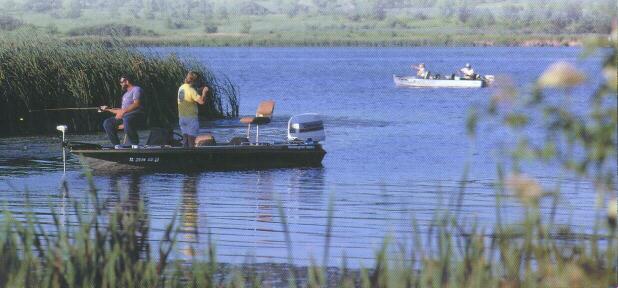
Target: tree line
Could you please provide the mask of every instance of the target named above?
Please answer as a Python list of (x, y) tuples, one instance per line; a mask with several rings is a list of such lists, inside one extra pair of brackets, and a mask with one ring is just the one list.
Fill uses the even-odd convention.
[(115, 15), (127, 15), (135, 19), (160, 19), (168, 22), (168, 28), (183, 29), (186, 21), (199, 21), (208, 25), (218, 21), (226, 21), (235, 16), (262, 16), (274, 14), (286, 15), (291, 18), (300, 17), (325, 16), (344, 17), (342, 21), (360, 22), (369, 20), (374, 21), (392, 21), (393, 27), (400, 26), (404, 29), (409, 21), (436, 19), (443, 22), (475, 28), (483, 28), (498, 25), (527, 32), (562, 33), (610, 33), (612, 18), (616, 18), (617, 5), (615, 0), (597, 0), (584, 2), (577, 0), (342, 0), (238, 0), (232, 1), (216, 0), (20, 0), (0, 0), (0, 25), (0, 29), (6, 30), (14, 27), (17, 23), (6, 20), (11, 13), (16, 11), (46, 13), (57, 18), (80, 18), (86, 8), (109, 14), (112, 20)]

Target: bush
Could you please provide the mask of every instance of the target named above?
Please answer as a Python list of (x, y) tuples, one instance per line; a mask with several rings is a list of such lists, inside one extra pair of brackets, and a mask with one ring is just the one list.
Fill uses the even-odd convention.
[(347, 14), (347, 19), (351, 20), (349, 21), (357, 22), (361, 20), (361, 17), (359, 13), (355, 12)]
[(135, 36), (156, 36), (155, 32), (151, 30), (144, 30), (141, 28), (136, 26), (123, 24), (104, 24), (102, 25), (97, 25), (84, 27), (80, 27), (69, 30), (67, 33), (70, 36), (120, 36), (124, 37)]
[(166, 23), (166, 27), (170, 29), (182, 29), (186, 27), (185, 23), (180, 20), (173, 19), (171, 18), (167, 18)]
[(12, 16), (6, 15), (0, 15), (0, 30), (11, 31), (23, 26), (23, 21)]
[(430, 18), (425, 14), (421, 12), (419, 12), (414, 15), (411, 17), (415, 20), (426, 20)]
[(210, 34), (211, 33), (217, 33), (218, 31), (218, 26), (216, 24), (210, 23), (205, 23), (205, 32)]
[(55, 35), (60, 33), (58, 26), (52, 23), (50, 23), (45, 27), (45, 31), (49, 34), (51, 35)]
[(387, 21), (387, 26), (391, 28), (401, 28), (405, 29), (409, 28), (409, 26), (403, 19), (397, 18), (393, 18)]
[(241, 23), (241, 28), (240, 32), (245, 34), (249, 34), (251, 31), (252, 27), (252, 23), (249, 21), (245, 21)]
[(471, 18), (469, 19), (468, 23), (471, 27), (478, 28), (486, 28), (495, 24), (496, 22), (494, 16), (489, 10), (486, 9), (474, 14), (473, 14)]

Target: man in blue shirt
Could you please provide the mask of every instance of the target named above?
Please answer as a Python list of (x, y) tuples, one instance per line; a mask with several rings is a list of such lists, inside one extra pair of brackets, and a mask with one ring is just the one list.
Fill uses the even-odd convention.
[(137, 128), (144, 123), (145, 116), (142, 97), (143, 93), (142, 88), (133, 84), (132, 79), (127, 76), (122, 76), (120, 79), (120, 84), (124, 93), (122, 97), (122, 103), (121, 108), (109, 109), (103, 105), (102, 110), (111, 112), (116, 115), (107, 119), (103, 122), (103, 126), (109, 138), (113, 145), (118, 145), (120, 142), (117, 133), (118, 128), (122, 123), (124, 126), (124, 131), (128, 138), (128, 144), (135, 145), (139, 144), (139, 138), (137, 132)]

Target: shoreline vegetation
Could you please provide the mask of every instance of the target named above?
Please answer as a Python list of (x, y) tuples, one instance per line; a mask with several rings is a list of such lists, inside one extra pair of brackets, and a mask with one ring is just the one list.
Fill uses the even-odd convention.
[(577, 0), (520, 0), (516, 1), (494, 0), (285, 0), (201, 0), (185, 1), (159, 0), (119, 2), (96, 0), (72, 0), (60, 1), (38, 0), (0, 0), (0, 36), (16, 33), (44, 34), (67, 41), (79, 41), (96, 37), (121, 36), (131, 45), (159, 46), (402, 46), (578, 46), (588, 37), (607, 37), (615, 24), (618, 8), (614, 0), (599, 0), (584, 2)]
[[(307, 36), (291, 35), (245, 35), (241, 34), (233, 35), (222, 33), (196, 36), (133, 36), (123, 38), (123, 42), (128, 46), (139, 47), (465, 47), (581, 47), (592, 38), (602, 38), (608, 36), (594, 35), (550, 35), (528, 36), (510, 36), (498, 35), (494, 36), (452, 35), (404, 35), (393, 37), (376, 34), (370, 35), (365, 34), (356, 36), (332, 34)], [(109, 41), (113, 36), (66, 36), (58, 39), (67, 43), (87, 43), (93, 41)]]
[(96, 110), (48, 111), (30, 112), (34, 110), (74, 107), (98, 107), (104, 105), (119, 108), (122, 92), (117, 80), (123, 75), (131, 76), (137, 85), (145, 90), (145, 103), (149, 127), (173, 127), (177, 124), (176, 100), (175, 96), (184, 76), (190, 70), (197, 71), (202, 77), (203, 82), (209, 87), (209, 102), (200, 109), (200, 116), (210, 119), (238, 117), (238, 101), (236, 87), (226, 78), (217, 77), (207, 68), (196, 62), (189, 63), (190, 59), (180, 59), (174, 55), (162, 57), (153, 52), (140, 50), (129, 47), (119, 38), (110, 38), (105, 41), (94, 40), (80, 43), (66, 43), (48, 36), (41, 36), (34, 38), (23, 35), (0, 38), (0, 112), (0, 135), (14, 135), (54, 133), (56, 123), (67, 123), (72, 131), (79, 132), (100, 131), (102, 120), (112, 115), (105, 113), (97, 113)]

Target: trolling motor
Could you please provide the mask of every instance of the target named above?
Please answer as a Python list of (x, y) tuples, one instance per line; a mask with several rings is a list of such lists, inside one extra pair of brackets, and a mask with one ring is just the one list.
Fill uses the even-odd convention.
[(62, 134), (62, 143), (63, 161), (63, 172), (66, 173), (66, 150), (67, 144), (65, 140), (65, 132), (67, 131), (68, 127), (65, 125), (58, 125), (56, 128), (56, 130), (60, 131)]

